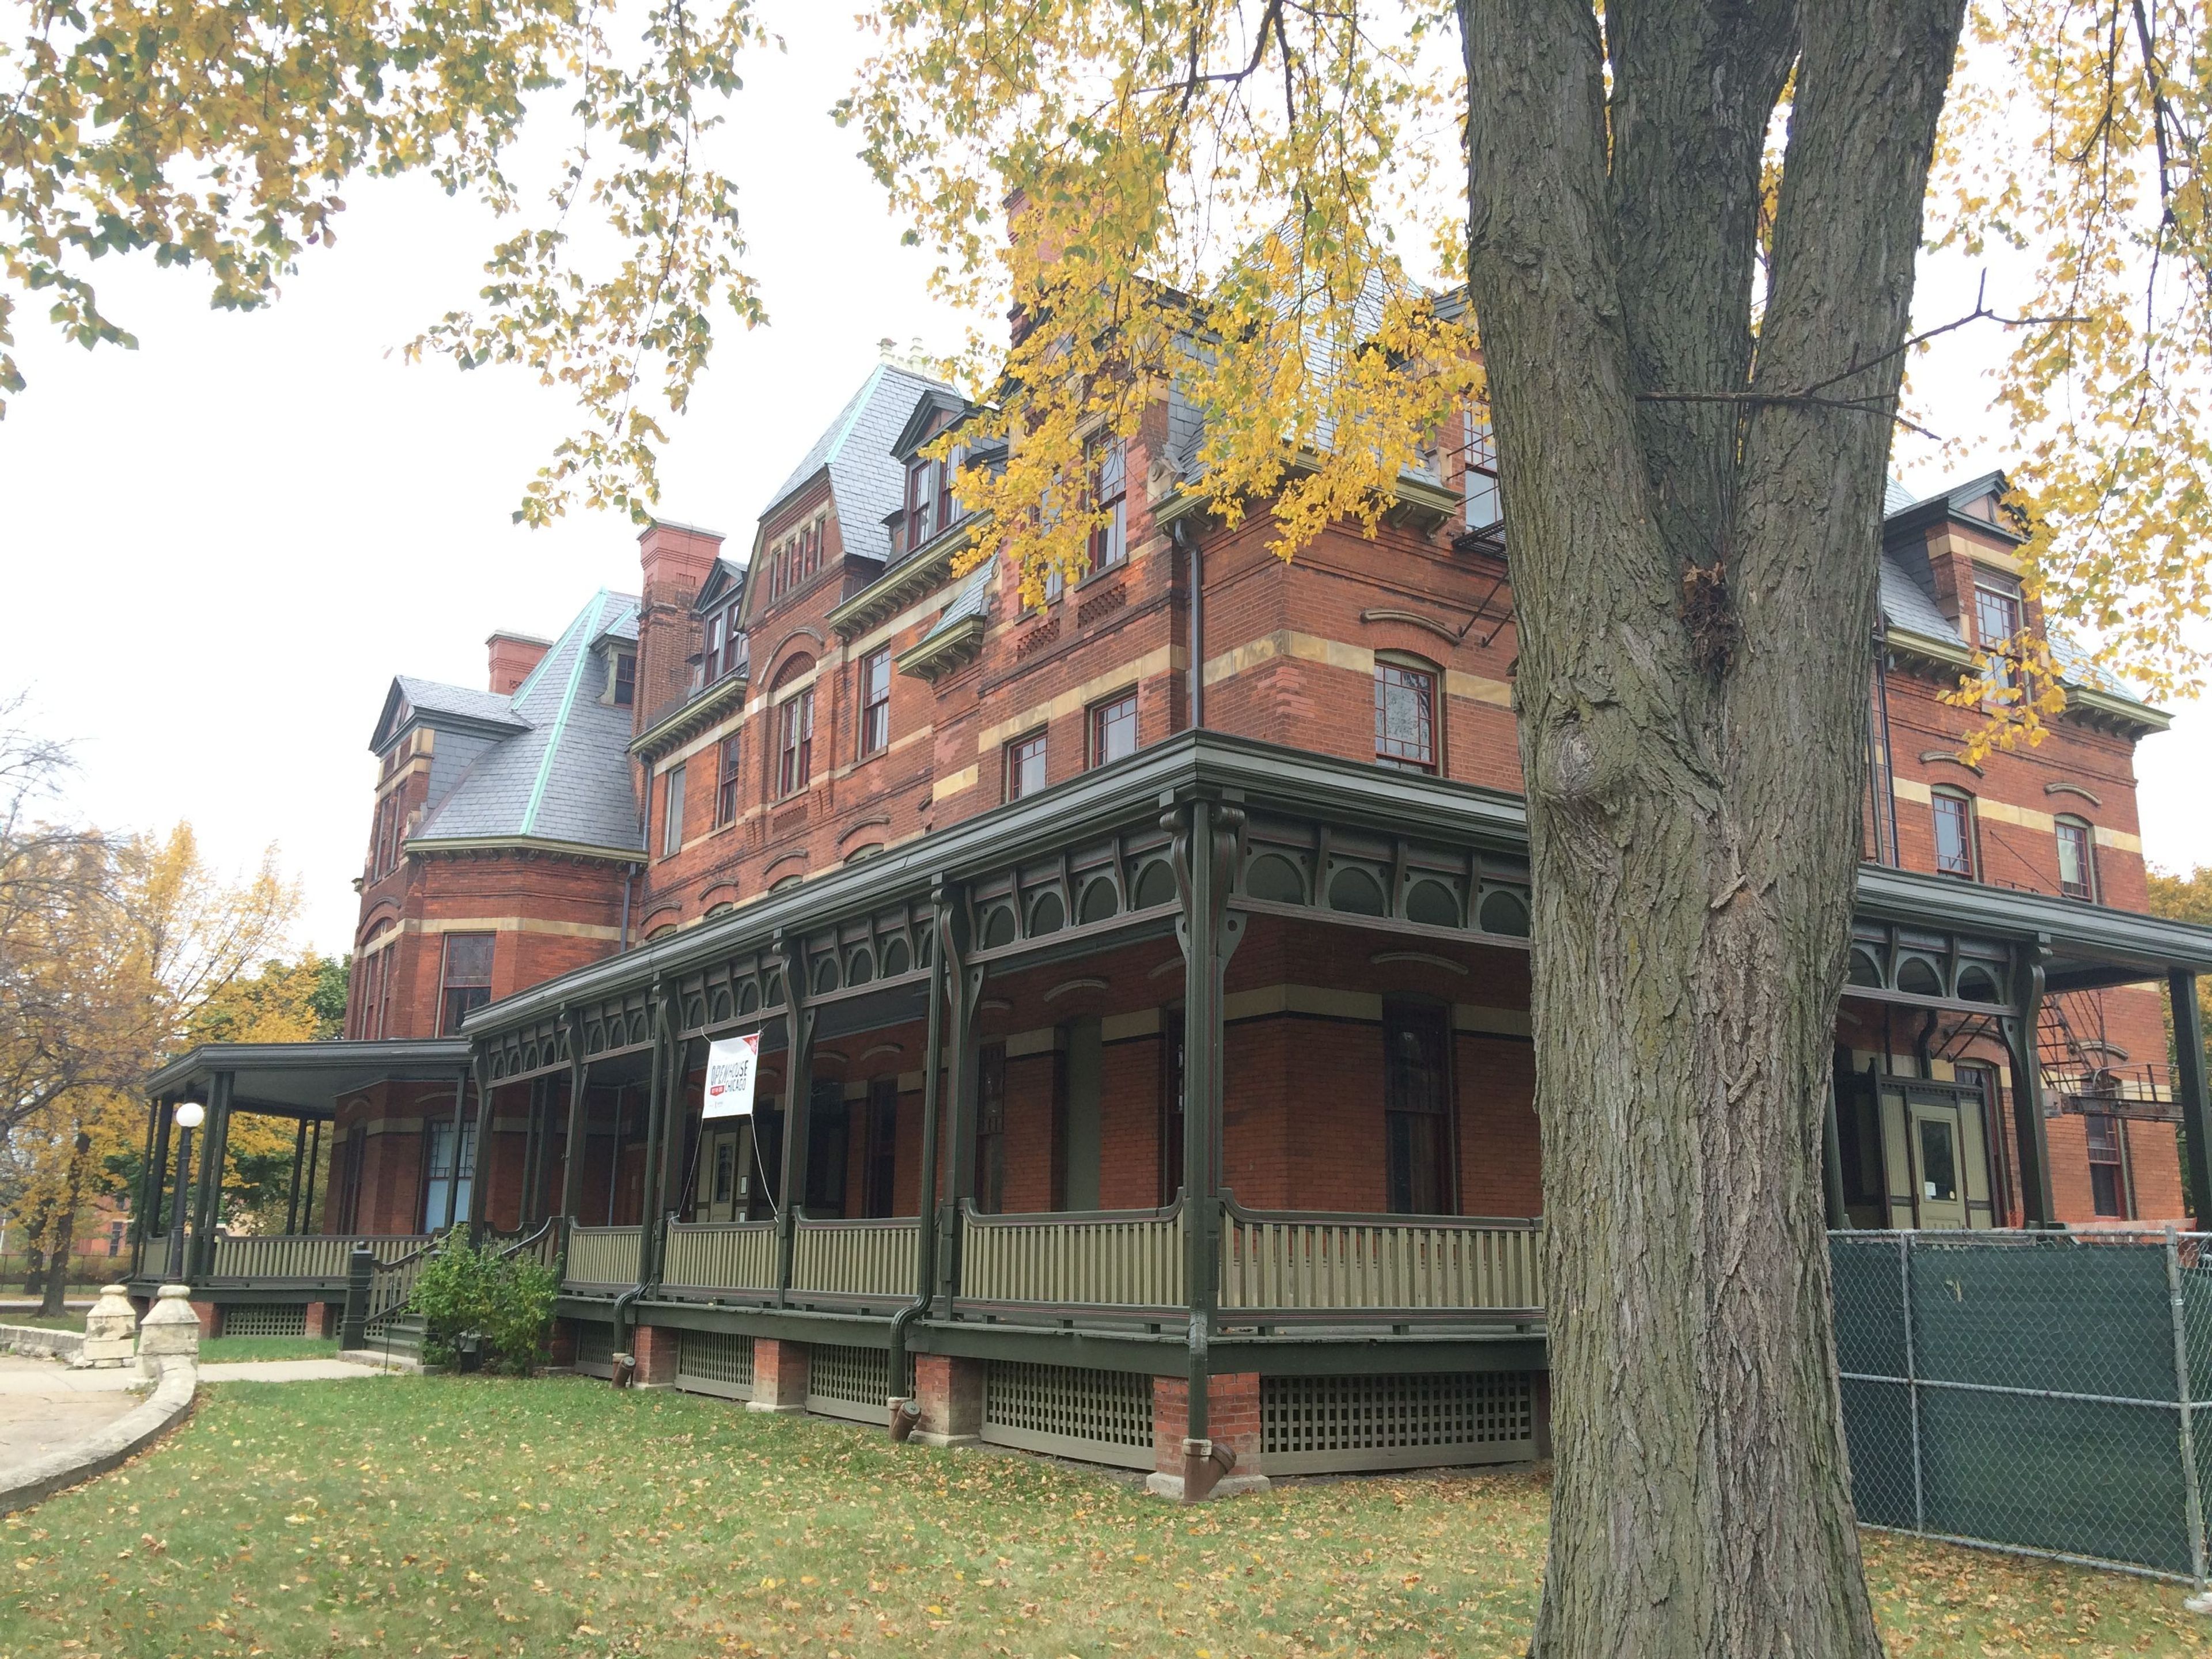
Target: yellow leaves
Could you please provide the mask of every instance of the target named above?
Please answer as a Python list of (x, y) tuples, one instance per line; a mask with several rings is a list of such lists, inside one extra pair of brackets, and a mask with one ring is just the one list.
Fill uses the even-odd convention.
[(2193, 695), (2205, 681), (2201, 621), (2212, 614), (2212, 228), (2203, 210), (2212, 159), (2212, 47), (2198, 0), (2106, 0), (2068, 9), (2001, 6), (1986, 0), (1975, 7), (1931, 182), (1930, 240), (1972, 254), (1994, 246), (2013, 256), (1996, 269), (2019, 299), (2006, 308), (2045, 320), (2013, 331), (1995, 393), (2019, 461), (2008, 468), (2025, 512), (2027, 584), (2052, 615), (2080, 625), (2097, 654), (2160, 697)]
[[(1450, 270), (1464, 232), (1452, 74), (1426, 59), (1424, 20), (1286, 9), (1271, 35), (1234, 4), (1157, 15), (1069, 3), (1016, 15), (941, 0), (899, 8), (841, 118), (862, 128), (866, 155), (921, 233), (940, 251), (939, 289), (984, 313), (1018, 318), (1012, 351), (981, 335), (947, 368), (988, 392), (995, 406), (959, 437), (1006, 440), (1003, 466), (963, 472), (958, 493), (992, 527), (969, 562), (1002, 552), (1013, 598), (1026, 605), (1089, 570), (1089, 540), (1105, 523), (1090, 483), (1101, 447), (1143, 436), (1154, 466), (1140, 485), (1156, 506), (1182, 492), (1230, 524), (1266, 503), (1278, 552), (1288, 557), (1332, 520), (1373, 528), (1458, 435), (1446, 425), (1479, 386), (1472, 335), (1457, 317), (1442, 316), (1402, 267), (1397, 247), (1432, 243)], [(1010, 235), (989, 235), (1004, 203)]]

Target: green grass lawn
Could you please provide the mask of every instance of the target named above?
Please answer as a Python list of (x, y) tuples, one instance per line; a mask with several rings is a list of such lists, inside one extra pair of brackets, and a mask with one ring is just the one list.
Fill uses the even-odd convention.
[[(1539, 1589), (1547, 1496), (1532, 1472), (1284, 1484), (1273, 1493), (1182, 1510), (1104, 1475), (1012, 1455), (891, 1447), (879, 1431), (747, 1413), (722, 1401), (576, 1381), (380, 1378), (345, 1382), (215, 1385), (186, 1429), (126, 1468), (5, 1522), (0, 1656), (312, 1654), (574, 1655), (986, 1656), (1521, 1655)], [(2212, 1652), (2179, 1586), (1868, 1535), (1879, 1613), (1894, 1659)]]
[(335, 1358), (339, 1348), (337, 1339), (316, 1339), (295, 1336), (269, 1336), (265, 1337), (220, 1337), (203, 1340), (200, 1348), (200, 1359), (206, 1364), (309, 1358)]
[(33, 1312), (18, 1312), (0, 1311), (0, 1324), (23, 1326), (48, 1330), (83, 1330), (86, 1316), (82, 1313), (47, 1316)]

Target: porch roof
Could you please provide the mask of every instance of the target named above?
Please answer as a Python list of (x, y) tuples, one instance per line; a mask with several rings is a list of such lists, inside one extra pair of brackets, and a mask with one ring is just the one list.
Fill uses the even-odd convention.
[(232, 1109), (306, 1118), (329, 1118), (336, 1096), (384, 1081), (451, 1080), (469, 1064), (470, 1045), (465, 1038), (451, 1038), (201, 1045), (173, 1059), (149, 1077), (145, 1087), (149, 1095), (205, 1087), (219, 1072), (233, 1074)]
[[(1194, 795), (1208, 795), (1343, 825), (1526, 857), (1528, 841), (1524, 803), (1519, 794), (1370, 766), (1216, 732), (1185, 732), (1110, 767), (1101, 768), (784, 891), (763, 896), (715, 920), (579, 969), (473, 1012), (463, 1029), (478, 1040), (596, 999), (638, 992), (791, 933), (927, 895), (934, 881), (966, 882), (1118, 829)], [(1868, 865), (1859, 871), (1857, 908), (1860, 915), (2020, 943), (2049, 942), (2052, 984), (2122, 983), (2179, 969), (2212, 972), (2212, 929), (2069, 900)]]

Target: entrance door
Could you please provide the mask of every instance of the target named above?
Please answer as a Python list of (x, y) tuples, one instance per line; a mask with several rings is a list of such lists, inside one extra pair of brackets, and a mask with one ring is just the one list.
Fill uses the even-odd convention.
[(720, 1222), (744, 1219), (749, 1186), (748, 1152), (745, 1127), (741, 1123), (728, 1127), (707, 1126), (700, 1149), (694, 1220)]
[(1978, 1083), (1885, 1078), (1879, 1080), (1885, 1185), (1888, 1194), (1889, 1225), (1894, 1228), (1978, 1229), (1994, 1226), (1985, 1103)]
[(1919, 1224), (1923, 1228), (1964, 1230), (1968, 1226), (1961, 1113), (1956, 1102), (1934, 1102), (1923, 1097), (1910, 1101), (1910, 1120), (1913, 1173), (1917, 1188)]

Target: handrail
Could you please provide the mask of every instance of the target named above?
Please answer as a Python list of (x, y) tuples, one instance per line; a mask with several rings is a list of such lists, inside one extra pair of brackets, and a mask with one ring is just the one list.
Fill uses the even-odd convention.
[(844, 1296), (910, 1297), (919, 1270), (920, 1220), (918, 1217), (815, 1219), (797, 1214), (792, 1290), (795, 1292)]
[(1240, 1204), (1231, 1191), (1224, 1188), (1220, 1195), (1225, 1214), (1233, 1219), (1256, 1222), (1357, 1225), (1363, 1224), (1481, 1229), (1539, 1229), (1543, 1224), (1543, 1217), (1463, 1216), (1442, 1214), (1432, 1215), (1392, 1212), (1329, 1212), (1303, 1210), (1268, 1210), (1249, 1208)]
[(515, 1235), (498, 1250), (496, 1259), (503, 1261), (511, 1260), (527, 1255), (549, 1268), (556, 1265), (561, 1255), (561, 1242), (558, 1237), (560, 1225), (558, 1218), (549, 1218), (532, 1231)]
[(417, 1248), (390, 1261), (379, 1260), (371, 1275), (363, 1328), (365, 1332), (379, 1331), (405, 1311), (420, 1274), (446, 1234), (431, 1237)]
[(672, 1291), (773, 1291), (776, 1286), (775, 1222), (764, 1221), (669, 1223), (660, 1275), (661, 1289)]
[(1184, 1205), (1180, 1196), (1175, 1203), (1158, 1209), (990, 1214), (976, 1211), (970, 1200), (962, 1201), (963, 1239), (960, 1299), (999, 1304), (1026, 1303), (1106, 1307), (1179, 1307), (1184, 1304)]

